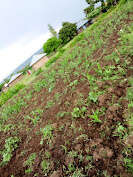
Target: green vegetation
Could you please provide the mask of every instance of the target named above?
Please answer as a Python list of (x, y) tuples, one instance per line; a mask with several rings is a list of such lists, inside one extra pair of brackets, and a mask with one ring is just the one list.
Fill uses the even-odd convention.
[(40, 143), (42, 145), (44, 141), (44, 140), (48, 140), (47, 144), (48, 143), (49, 143), (53, 136), (52, 131), (53, 131), (53, 127), (50, 125), (46, 125), (44, 129), (43, 127), (41, 130), (41, 132), (43, 136)]
[(21, 140), (17, 137), (10, 137), (5, 140), (4, 150), (0, 152), (1, 156), (2, 154), (3, 159), (0, 165), (3, 165), (9, 162), (12, 156), (13, 151), (16, 150), (17, 146), (18, 148), (18, 144), (20, 141)]
[(63, 45), (67, 43), (74, 38), (77, 34), (77, 28), (76, 24), (71, 23), (67, 22), (63, 22), (62, 25), (62, 27), (59, 32), (59, 38), (62, 42)]
[(0, 109), (0, 165), (0, 174), (8, 176), (70, 176), (74, 177), (85, 176), (122, 176), (124, 175), (128, 177), (132, 176), (133, 166), (133, 78), (132, 46), (133, 5), (133, 1), (129, 1), (125, 2), (122, 0), (119, 5), (115, 6), (106, 13), (102, 14), (97, 18), (96, 22), (62, 48), (58, 49), (58, 52), (53, 56), (50, 59), (43, 68), (31, 74), (28, 79), (26, 78), (22, 81), (26, 86), (22, 89), (16, 95), (11, 97), (9, 101), (2, 105)]
[(5, 102), (7, 101), (16, 94), (23, 88), (26, 86), (23, 84), (16, 84), (15, 86), (10, 88), (5, 92), (3, 92), (0, 96), (0, 108), (3, 104), (7, 103)]
[(59, 46), (60, 46), (61, 42), (62, 41), (56, 38), (57, 37), (53, 37), (49, 39), (48, 39), (44, 45), (43, 46), (44, 53), (49, 54), (56, 51)]

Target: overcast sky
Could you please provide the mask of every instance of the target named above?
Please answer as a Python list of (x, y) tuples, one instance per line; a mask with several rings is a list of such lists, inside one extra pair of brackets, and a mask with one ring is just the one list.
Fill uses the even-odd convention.
[(0, 82), (4, 78), (20, 64), (29, 57), (37, 50), (41, 48), (43, 44), (49, 37), (48, 29), (47, 25), (50, 24), (56, 29), (60, 28), (63, 21), (76, 22), (85, 17), (83, 11), (84, 8), (87, 7), (85, 0), (0, 0)]

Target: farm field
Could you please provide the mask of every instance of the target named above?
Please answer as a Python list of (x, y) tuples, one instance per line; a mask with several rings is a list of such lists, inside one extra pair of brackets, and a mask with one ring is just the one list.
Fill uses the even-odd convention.
[(83, 37), (74, 44), (69, 46), (58, 60), (43, 71), (30, 83), (4, 104), (0, 109), (0, 177), (87, 177), (133, 177), (133, 1), (127, 1), (127, 4), (119, 5), (104, 17), (88, 28), (80, 35)]

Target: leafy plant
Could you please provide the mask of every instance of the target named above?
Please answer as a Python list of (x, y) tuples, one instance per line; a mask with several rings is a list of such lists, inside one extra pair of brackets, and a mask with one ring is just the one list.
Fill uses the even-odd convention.
[(91, 118), (92, 118), (93, 122), (96, 123), (101, 123), (102, 122), (99, 118), (100, 113), (99, 110), (94, 111), (96, 112), (93, 111), (93, 115), (88, 116)]
[(12, 156), (13, 151), (18, 147), (18, 142), (19, 144), (20, 140), (18, 137), (10, 137), (6, 139), (5, 142), (4, 149), (1, 153), (3, 158), (2, 163), (3, 164), (4, 164), (10, 161), (10, 160)]
[(53, 137), (52, 130), (53, 132), (53, 127), (50, 125), (46, 125), (45, 128), (42, 128), (40, 129), (43, 135), (43, 136), (40, 143), (42, 145), (44, 141), (44, 140), (48, 140), (48, 141), (52, 139)]
[(41, 167), (44, 173), (47, 174), (48, 173), (50, 169), (49, 170), (50, 164), (48, 161), (44, 160), (41, 162)]
[(95, 103), (96, 103), (98, 99), (98, 95), (99, 96), (97, 92), (95, 92), (91, 91), (90, 93), (89, 91), (89, 99)]
[(133, 160), (129, 158), (124, 158), (125, 168), (126, 166), (127, 170), (133, 174)]
[(84, 176), (81, 171), (80, 169), (76, 169), (74, 173), (73, 172), (72, 177), (84, 177)]
[(77, 107), (74, 108), (72, 113), (70, 114), (72, 114), (72, 118), (76, 119), (77, 118), (81, 118), (79, 117), (83, 118), (85, 113), (86, 113), (87, 110), (86, 107), (83, 106), (81, 109)]
[(31, 173), (33, 169), (32, 170), (34, 163), (34, 162), (36, 158), (36, 153), (32, 153), (29, 157), (24, 163), (24, 166), (28, 166), (28, 169), (24, 171), (26, 172), (24, 173)]
[(114, 135), (115, 136), (119, 136), (121, 138), (125, 135), (126, 131), (125, 133), (125, 127), (122, 126), (120, 122), (115, 130)]

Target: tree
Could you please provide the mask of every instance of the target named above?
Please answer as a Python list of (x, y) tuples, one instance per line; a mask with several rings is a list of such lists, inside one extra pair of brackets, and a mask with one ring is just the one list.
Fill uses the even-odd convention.
[(57, 37), (53, 37), (49, 39), (45, 42), (47, 43), (44, 43), (43, 48), (44, 52), (48, 54), (52, 53), (52, 52), (56, 51), (56, 49), (60, 46), (61, 42), (60, 39), (55, 38)]
[(48, 23), (48, 28), (53, 37), (57, 37), (57, 33), (53, 27), (49, 24)]
[[(102, 10), (100, 11), (105, 12), (105, 1), (103, 0), (86, 0), (86, 1), (88, 4), (90, 6), (85, 9), (84, 10), (84, 11), (87, 17), (88, 15), (88, 14), (92, 13), (93, 15), (93, 11), (94, 11), (98, 8), (94, 8), (97, 7), (95, 5), (99, 2), (101, 2), (101, 7), (100, 5), (101, 9)], [(94, 13), (95, 15), (95, 12)], [(95, 16), (94, 15), (94, 17), (95, 17)], [(100, 8), (99, 8), (99, 9), (100, 9)]]
[(67, 43), (74, 38), (77, 34), (77, 25), (74, 23), (67, 22), (63, 22), (62, 27), (59, 32), (59, 38), (62, 42), (63, 45)]

